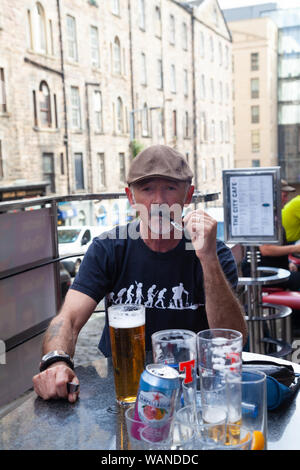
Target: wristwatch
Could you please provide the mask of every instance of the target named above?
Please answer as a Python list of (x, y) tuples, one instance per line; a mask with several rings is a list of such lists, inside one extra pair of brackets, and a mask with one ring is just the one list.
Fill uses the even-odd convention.
[(68, 354), (63, 351), (57, 350), (48, 353), (42, 357), (39, 368), (41, 373), (43, 371), (52, 364), (56, 362), (62, 361), (66, 363), (73, 369), (74, 369), (74, 363), (72, 359)]

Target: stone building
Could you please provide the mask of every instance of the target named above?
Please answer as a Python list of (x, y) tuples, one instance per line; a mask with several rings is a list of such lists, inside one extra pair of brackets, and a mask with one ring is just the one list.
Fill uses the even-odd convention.
[[(185, 155), (194, 171), (196, 189), (206, 192), (221, 191), (221, 169), (233, 166), (231, 82), (231, 38), (217, 0), (200, 0), (185, 2), (170, 0), (82, 0), (75, 2), (68, 0), (3, 0), (0, 22), (0, 186), (14, 185), (23, 182), (48, 182), (48, 193), (57, 195), (124, 191), (125, 177), (134, 148), (160, 143), (176, 147)], [(127, 219), (128, 205), (125, 198), (116, 201), (82, 202), (76, 213), (68, 212), (67, 224), (112, 224)]]

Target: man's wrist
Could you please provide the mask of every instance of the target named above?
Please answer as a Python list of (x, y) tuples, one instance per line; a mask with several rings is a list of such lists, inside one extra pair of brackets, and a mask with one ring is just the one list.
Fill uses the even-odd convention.
[(74, 363), (70, 355), (60, 350), (54, 350), (56, 351), (51, 351), (44, 355), (41, 360), (40, 365), (40, 372), (44, 371), (45, 370), (51, 365), (60, 362), (64, 362), (72, 369), (74, 369)]

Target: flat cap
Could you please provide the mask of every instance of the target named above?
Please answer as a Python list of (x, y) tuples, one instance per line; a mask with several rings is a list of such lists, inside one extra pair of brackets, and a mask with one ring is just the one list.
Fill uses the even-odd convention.
[(127, 177), (127, 181), (128, 185), (135, 183), (147, 178), (158, 177), (179, 181), (191, 181), (193, 177), (193, 173), (183, 155), (171, 147), (163, 145), (153, 145), (141, 151), (132, 161)]
[(294, 187), (290, 186), (286, 180), (282, 179), (281, 180), (281, 191), (289, 192), (293, 192), (297, 190)]

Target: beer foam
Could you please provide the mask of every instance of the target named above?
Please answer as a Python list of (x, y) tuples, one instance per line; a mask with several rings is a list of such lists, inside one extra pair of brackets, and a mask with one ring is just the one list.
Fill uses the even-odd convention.
[(135, 311), (130, 310), (126, 311), (122, 310), (118, 310), (117, 308), (109, 310), (108, 309), (109, 326), (116, 328), (134, 328), (145, 325), (145, 313), (144, 309)]

